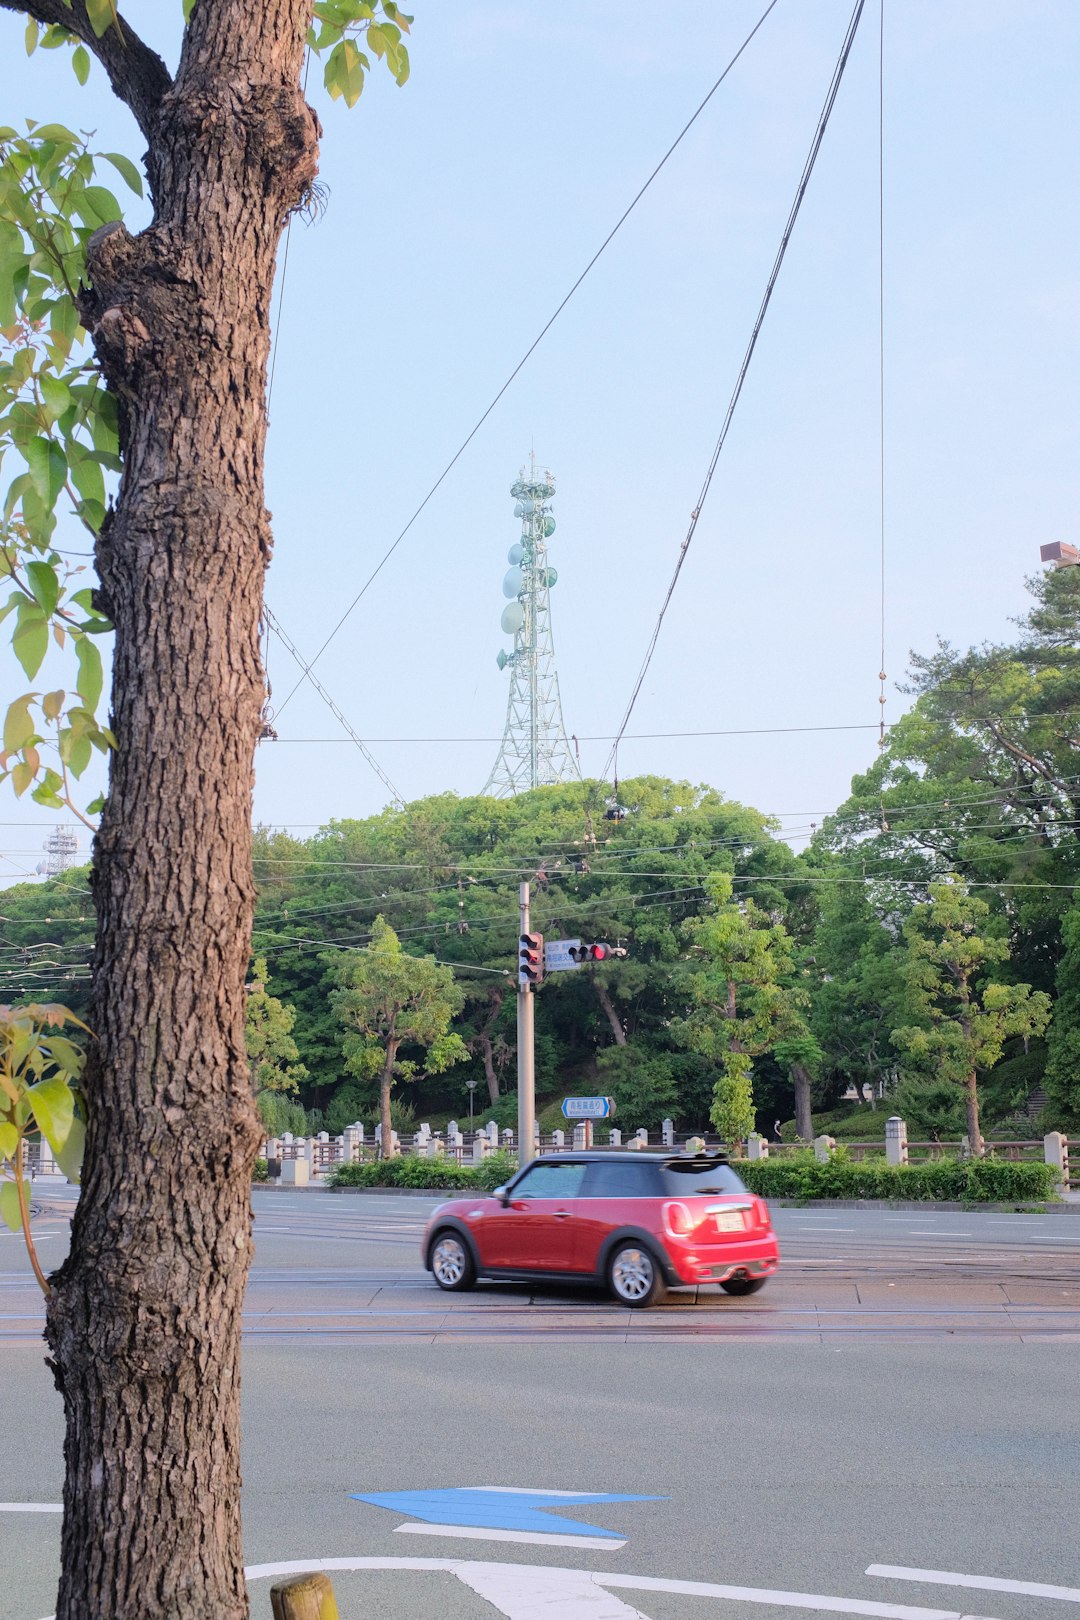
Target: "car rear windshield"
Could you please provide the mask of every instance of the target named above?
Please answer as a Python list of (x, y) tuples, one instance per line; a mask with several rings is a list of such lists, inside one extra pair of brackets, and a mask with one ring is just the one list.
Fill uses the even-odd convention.
[(747, 1190), (744, 1184), (729, 1164), (712, 1161), (688, 1160), (665, 1162), (661, 1168), (665, 1192), (678, 1196), (739, 1193)]

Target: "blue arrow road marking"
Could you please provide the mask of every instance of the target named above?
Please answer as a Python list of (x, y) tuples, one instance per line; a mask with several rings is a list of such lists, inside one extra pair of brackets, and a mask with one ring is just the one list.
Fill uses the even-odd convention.
[(618, 1540), (624, 1539), (617, 1532), (551, 1515), (550, 1508), (596, 1503), (667, 1500), (663, 1497), (602, 1493), (580, 1493), (452, 1488), (439, 1490), (380, 1493), (350, 1493), (352, 1498), (392, 1510), (427, 1523), (529, 1532), (549, 1532), (556, 1528), (564, 1533)]

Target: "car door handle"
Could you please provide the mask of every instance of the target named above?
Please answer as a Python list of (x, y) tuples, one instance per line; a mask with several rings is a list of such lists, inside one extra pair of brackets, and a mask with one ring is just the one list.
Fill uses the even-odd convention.
[(570, 1217), (573, 1212), (566, 1210), (560, 1210), (552, 1213), (555, 1219), (565, 1219)]

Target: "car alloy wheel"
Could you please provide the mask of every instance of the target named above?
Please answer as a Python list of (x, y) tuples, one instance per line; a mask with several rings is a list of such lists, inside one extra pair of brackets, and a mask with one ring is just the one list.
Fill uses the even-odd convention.
[(446, 1291), (459, 1291), (471, 1288), (475, 1280), (475, 1268), (470, 1254), (463, 1240), (450, 1230), (438, 1234), (431, 1256), (431, 1269), (437, 1284)]
[(627, 1243), (619, 1246), (612, 1255), (609, 1263), (608, 1278), (612, 1293), (619, 1302), (633, 1308), (645, 1307), (657, 1301), (665, 1291), (656, 1262), (649, 1250), (640, 1245)]

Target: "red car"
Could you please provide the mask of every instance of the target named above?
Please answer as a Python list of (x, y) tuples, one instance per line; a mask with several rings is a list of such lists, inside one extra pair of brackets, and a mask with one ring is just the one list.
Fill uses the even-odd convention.
[(492, 1194), (457, 1198), (438, 1207), (428, 1223), (422, 1243), (422, 1260), (441, 1288), (452, 1291), (470, 1289), (478, 1278), (573, 1280), (605, 1284), (619, 1303), (636, 1308), (657, 1303), (669, 1287), (715, 1283), (732, 1295), (757, 1292), (778, 1264), (778, 1246), (765, 1201), (749, 1192), (724, 1156), (599, 1151), (540, 1156)]

